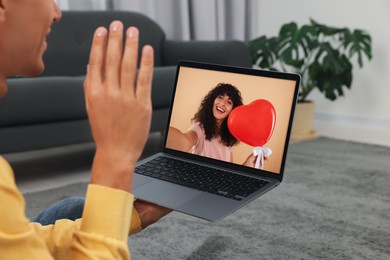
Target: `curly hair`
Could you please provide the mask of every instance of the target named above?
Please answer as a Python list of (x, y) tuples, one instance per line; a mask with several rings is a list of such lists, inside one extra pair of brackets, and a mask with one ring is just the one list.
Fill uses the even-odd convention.
[(233, 146), (239, 143), (239, 142), (230, 132), (227, 125), (227, 118), (225, 118), (221, 125), (220, 129), (218, 129), (217, 121), (213, 114), (213, 108), (214, 102), (217, 97), (221, 95), (227, 95), (232, 100), (233, 104), (233, 109), (238, 106), (242, 105), (243, 103), (240, 91), (234, 86), (230, 84), (224, 83), (219, 83), (216, 87), (211, 90), (203, 99), (197, 111), (192, 119), (192, 121), (200, 123), (203, 128), (205, 132), (206, 140), (210, 140), (214, 137), (219, 135), (223, 144), (227, 146)]

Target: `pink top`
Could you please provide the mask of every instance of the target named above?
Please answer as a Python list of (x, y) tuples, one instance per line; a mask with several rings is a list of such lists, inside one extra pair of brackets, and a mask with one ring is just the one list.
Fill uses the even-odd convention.
[(198, 138), (197, 142), (195, 144), (192, 149), (192, 153), (203, 156), (230, 162), (231, 158), (232, 146), (225, 146), (221, 141), (220, 137), (215, 137), (210, 140), (206, 140), (206, 138), (204, 130), (200, 123), (197, 123), (193, 125), (188, 129), (193, 131), (197, 134)]

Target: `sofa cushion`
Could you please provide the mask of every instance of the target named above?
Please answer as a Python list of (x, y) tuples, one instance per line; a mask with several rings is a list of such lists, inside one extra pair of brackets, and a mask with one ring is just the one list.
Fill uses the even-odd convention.
[(84, 77), (42, 77), (38, 78), (31, 78), (27, 79), (23, 78), (8, 79), (9, 86), (7, 95), (0, 100), (0, 126), (13, 126), (35, 124), (82, 119), (87, 118), (84, 99), (83, 86)]
[(21, 152), (39, 149), (44, 149), (54, 147), (58, 147), (89, 142), (93, 141), (90, 129), (88, 119), (79, 119), (81, 120), (76, 120), (57, 122), (19, 126), (0, 127), (0, 154)]
[[(74, 120), (87, 119), (85, 104), (83, 86), (84, 78), (82, 75), (77, 77), (57, 77), (19, 78), (9, 79), (8, 82), (9, 87), (7, 95), (0, 100), (0, 127), (7, 126), (17, 126)], [(176, 67), (172, 66), (170, 67), (156, 67), (154, 71), (152, 98), (153, 109), (167, 109), (169, 108), (175, 77)], [(159, 127), (155, 126), (155, 129), (161, 128), (165, 122), (162, 122)]]
[(234, 66), (246, 67), (251, 68), (252, 64), (248, 46), (243, 42), (235, 40), (217, 41), (178, 41), (168, 40), (163, 43), (162, 59), (165, 66), (178, 64), (179, 60), (186, 60), (212, 63), (229, 65)]
[(112, 21), (119, 20), (123, 22), (126, 28), (130, 26), (136, 26), (140, 31), (140, 46), (147, 44), (152, 45), (155, 50), (155, 66), (161, 65), (161, 49), (162, 41), (166, 38), (164, 33), (159, 25), (149, 18), (141, 14), (132, 12), (112, 11), (64, 11), (62, 17), (61, 22), (53, 24), (51, 32), (47, 39), (48, 44), (48, 48), (44, 56), (45, 63), (47, 68), (43, 75), (58, 76), (77, 76), (85, 74), (89, 56), (93, 33), (100, 26), (104, 26), (107, 28)]

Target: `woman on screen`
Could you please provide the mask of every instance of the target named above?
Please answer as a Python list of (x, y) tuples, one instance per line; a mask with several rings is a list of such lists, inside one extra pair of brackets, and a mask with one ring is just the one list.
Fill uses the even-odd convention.
[[(168, 148), (191, 153), (199, 155), (229, 162), (233, 162), (232, 147), (240, 142), (230, 133), (227, 124), (227, 119), (230, 113), (234, 108), (243, 104), (240, 91), (233, 85), (225, 83), (220, 83), (210, 91), (203, 99), (197, 111), (192, 119), (193, 125), (184, 133), (171, 125), (169, 128), (167, 143)], [(254, 167), (256, 157), (251, 154), (243, 164), (247, 166)]]

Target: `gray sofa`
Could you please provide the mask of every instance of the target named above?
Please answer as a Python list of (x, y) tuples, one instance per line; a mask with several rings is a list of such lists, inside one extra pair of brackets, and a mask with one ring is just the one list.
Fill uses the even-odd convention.
[[(10, 160), (17, 175), (21, 175), (31, 173), (31, 167), (45, 172), (45, 164), (55, 164), (56, 168), (66, 169), (73, 164), (82, 167), (90, 167), (93, 154), (93, 149), (92, 139), (85, 108), (83, 90), (82, 86), (86, 69), (93, 32), (99, 26), (108, 26), (112, 20), (121, 20), (126, 26), (137, 26), (140, 31), (140, 45), (149, 44), (155, 48), (155, 67), (152, 98), (153, 104), (153, 110), (151, 134), (143, 156), (154, 153), (160, 149), (162, 132), (165, 128), (177, 63), (180, 59), (247, 67), (251, 67), (251, 61), (246, 44), (239, 41), (175, 41), (167, 40), (161, 27), (152, 20), (138, 13), (114, 11), (107, 12), (97, 11), (69, 11), (63, 13), (62, 21), (52, 26), (52, 31), (47, 40), (49, 46), (44, 57), (46, 68), (42, 76), (35, 78), (13, 78), (8, 80), (9, 86), (8, 94), (0, 100), (0, 153)], [(30, 154), (39, 154), (36, 158)]]

